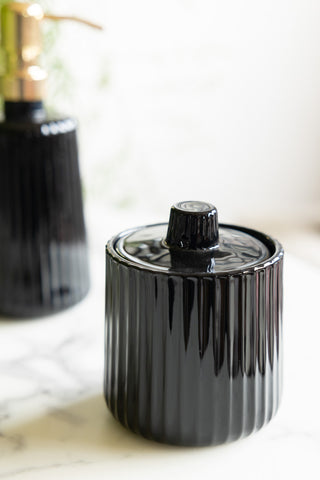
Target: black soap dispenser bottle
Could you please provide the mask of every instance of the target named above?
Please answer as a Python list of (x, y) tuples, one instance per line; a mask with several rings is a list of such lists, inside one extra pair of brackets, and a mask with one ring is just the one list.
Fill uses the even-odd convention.
[[(40, 67), (39, 58), (41, 51), (41, 22), (46, 16), (39, 4), (10, 2), (1, 9), (1, 42), (5, 57), (5, 70), (1, 80), (1, 91), (4, 101), (4, 118), (0, 125), (0, 314), (15, 317), (31, 317), (45, 315), (60, 311), (77, 303), (85, 296), (89, 288), (88, 256), (78, 158), (76, 123), (71, 117), (51, 116), (45, 111), (44, 102), (47, 73)], [(60, 17), (47, 16), (56, 19)]]

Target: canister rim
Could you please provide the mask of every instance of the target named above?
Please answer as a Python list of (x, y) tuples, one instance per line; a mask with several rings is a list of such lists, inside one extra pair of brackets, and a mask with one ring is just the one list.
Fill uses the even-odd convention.
[(259, 240), (269, 249), (270, 253), (269, 257), (249, 267), (239, 268), (227, 271), (211, 272), (204, 271), (200, 272), (172, 270), (165, 270), (151, 264), (147, 265), (143, 263), (135, 262), (131, 258), (123, 256), (117, 251), (116, 246), (119, 240), (140, 230), (151, 227), (165, 226), (167, 223), (156, 223), (158, 224), (144, 225), (127, 229), (114, 236), (107, 242), (106, 249), (106, 253), (110, 255), (117, 262), (128, 267), (159, 275), (185, 277), (226, 277), (251, 274), (264, 269), (277, 263), (283, 258), (284, 252), (283, 248), (279, 241), (268, 235), (256, 230), (241, 226), (230, 224), (220, 224), (220, 228), (232, 229), (252, 236)]

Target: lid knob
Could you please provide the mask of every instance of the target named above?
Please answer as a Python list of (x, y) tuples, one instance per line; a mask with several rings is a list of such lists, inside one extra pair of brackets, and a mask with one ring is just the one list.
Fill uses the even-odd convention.
[(218, 245), (219, 238), (218, 225), (218, 216), (216, 208), (210, 203), (198, 201), (183, 201), (177, 203), (171, 207), (170, 217), (168, 226), (167, 235), (165, 241), (169, 248), (175, 249), (192, 250), (205, 250), (210, 249)]

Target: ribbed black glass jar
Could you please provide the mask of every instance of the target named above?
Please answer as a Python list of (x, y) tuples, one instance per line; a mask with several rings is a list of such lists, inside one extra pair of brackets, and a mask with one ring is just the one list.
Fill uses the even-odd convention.
[(169, 224), (152, 225), (123, 232), (108, 242), (106, 252), (106, 321), (105, 394), (107, 405), (115, 417), (128, 428), (150, 439), (178, 445), (200, 445), (219, 444), (243, 437), (260, 428), (273, 417), (278, 408), (282, 386), (282, 275), (283, 253), (281, 245), (270, 237), (256, 231), (232, 225), (218, 225), (217, 210), (210, 204), (192, 201), (179, 203), (172, 207)]
[(89, 288), (89, 279), (88, 256), (78, 158), (76, 123), (71, 117), (49, 117), (43, 108), (42, 102), (5, 102), (5, 120), (0, 123), (0, 314), (15, 317), (30, 317), (46, 315), (60, 311), (75, 304), (85, 296)]

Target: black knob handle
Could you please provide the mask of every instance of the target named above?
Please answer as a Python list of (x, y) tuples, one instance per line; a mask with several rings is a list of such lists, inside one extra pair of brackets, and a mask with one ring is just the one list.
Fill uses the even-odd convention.
[(205, 250), (210, 249), (218, 245), (219, 236), (218, 227), (218, 216), (216, 208), (211, 203), (196, 201), (185, 201), (174, 204), (171, 208), (170, 216), (167, 233), (165, 241), (169, 248), (187, 250)]

